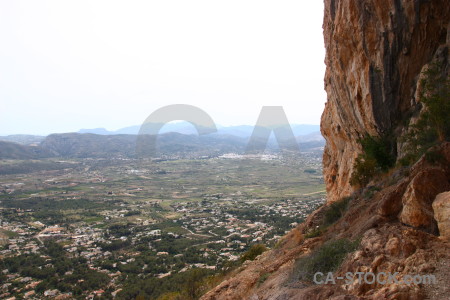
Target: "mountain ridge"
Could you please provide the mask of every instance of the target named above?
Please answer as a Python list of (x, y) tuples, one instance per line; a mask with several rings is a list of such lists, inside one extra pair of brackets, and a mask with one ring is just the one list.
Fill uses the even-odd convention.
[[(248, 125), (223, 126), (218, 125), (216, 134), (227, 134), (242, 137), (250, 137), (254, 129), (254, 126)], [(77, 133), (91, 133), (103, 135), (128, 134), (138, 134), (141, 127), (141, 125), (133, 125), (135, 126), (130, 126), (111, 131), (107, 130), (104, 128), (84, 129), (80, 129)], [(195, 127), (191, 123), (184, 121), (181, 122), (164, 124), (159, 133), (162, 134), (171, 132), (175, 132), (185, 134), (197, 134)], [(305, 135), (320, 131), (320, 125), (306, 124), (292, 124), (290, 125), (295, 136)]]
[[(62, 134), (52, 134), (46, 137), (38, 144), (21, 144), (14, 142), (0, 140), (0, 159), (34, 159), (55, 157), (78, 158), (111, 158), (115, 157), (130, 158), (136, 158), (136, 151), (138, 135), (121, 134), (109, 135), (101, 135), (90, 133), (64, 133)], [(149, 157), (175, 157), (192, 158), (204, 156), (216, 156), (230, 152), (245, 153), (249, 137), (241, 137), (228, 134), (211, 134), (203, 135), (170, 132), (157, 135), (157, 151)], [(318, 132), (302, 136), (295, 137), (301, 151), (310, 151), (324, 146), (324, 140)], [(266, 145), (269, 150), (277, 151), (277, 144), (275, 138), (271, 137)]]

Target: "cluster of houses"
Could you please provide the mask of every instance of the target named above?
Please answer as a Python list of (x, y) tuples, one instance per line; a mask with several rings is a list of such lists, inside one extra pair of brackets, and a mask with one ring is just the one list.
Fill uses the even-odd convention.
[[(167, 232), (163, 228), (140, 231), (127, 237), (120, 237), (119, 240), (131, 240), (132, 245), (147, 236), (160, 237), (163, 233), (174, 238), (185, 238), (197, 240), (203, 252), (202, 256), (216, 258), (216, 264), (194, 263), (188, 264), (177, 272), (182, 272), (194, 267), (213, 269), (221, 262), (238, 260), (243, 251), (252, 243), (266, 243), (277, 240), (280, 236), (274, 232), (274, 226), (268, 222), (257, 221), (246, 219), (244, 215), (233, 214), (230, 210), (253, 209), (253, 215), (262, 218), (269, 215), (275, 215), (279, 218), (291, 218), (300, 220), (326, 200), (318, 196), (308, 201), (296, 199), (290, 199), (270, 204), (262, 204), (255, 206), (244, 201), (233, 200), (225, 201), (181, 202), (172, 205), (174, 212), (179, 214), (179, 218), (173, 220), (174, 227), (180, 227), (182, 233)], [(112, 271), (99, 268), (95, 263), (111, 256), (111, 252), (102, 250), (99, 244), (111, 242), (105, 235), (106, 229), (81, 222), (76, 227), (63, 224), (49, 226), (39, 221), (24, 223), (13, 221), (0, 220), (0, 224), (3, 232), (8, 232), (9, 236), (2, 235), (3, 246), (0, 252), (0, 258), (32, 253), (43, 255), (42, 248), (46, 239), (53, 239), (61, 242), (68, 256), (80, 256), (86, 259), (90, 268), (106, 274), (110, 277), (112, 286), (117, 290), (121, 287), (114, 285), (116, 278), (120, 275), (120, 271)], [(10, 288), (14, 282), (22, 282), (22, 297), (32, 299), (36, 297), (34, 287), (41, 282), (30, 277), (22, 277), (17, 273), (11, 273), (6, 269), (1, 271), (6, 277), (6, 281), (0, 287), (0, 298), (8, 299)], [(104, 221), (96, 222), (96, 226), (105, 221), (124, 217), (132, 208), (114, 209), (103, 214)], [(140, 252), (136, 251), (119, 256), (117, 264), (127, 264), (134, 261), (133, 257), (138, 256)], [(71, 295), (55, 290), (47, 290), (43, 293), (48, 297), (62, 299)], [(155, 255), (163, 257), (170, 255), (165, 251), (158, 251), (157, 242), (162, 239), (155, 239), (153, 245)], [(171, 275), (172, 271), (154, 275), (161, 278)], [(92, 297), (101, 295), (103, 290), (91, 292)], [(296, 226), (297, 222), (292, 222), (289, 226)], [(141, 221), (136, 226), (143, 226)], [(153, 249), (150, 243), (148, 249)]]

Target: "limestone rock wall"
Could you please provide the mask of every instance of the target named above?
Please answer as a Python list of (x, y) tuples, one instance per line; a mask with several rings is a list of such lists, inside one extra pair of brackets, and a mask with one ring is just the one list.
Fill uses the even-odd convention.
[(408, 111), (412, 110), (416, 104), (415, 92), (420, 71), (432, 58), (439, 46), (446, 43), (448, 26), (450, 21), (450, 6), (446, 0), (421, 1), (401, 0), (325, 0), (325, 10), (323, 27), (326, 50), (326, 72), (324, 82), (328, 98), (321, 122), (321, 131), (327, 141), (323, 158), (325, 180), (327, 187), (329, 201), (334, 201), (351, 193), (353, 189), (349, 184), (353, 163), (360, 150), (358, 139), (366, 134), (375, 135), (398, 131), (401, 123)]

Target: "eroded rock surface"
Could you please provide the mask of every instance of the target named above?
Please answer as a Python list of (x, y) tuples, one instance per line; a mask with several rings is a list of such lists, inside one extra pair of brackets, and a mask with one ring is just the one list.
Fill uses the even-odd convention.
[(445, 240), (450, 242), (450, 191), (438, 194), (432, 204), (433, 209), (434, 213), (434, 217), (437, 222), (438, 227), (441, 238)]
[(425, 229), (436, 234), (438, 233), (437, 227), (432, 206), (433, 201), (437, 194), (446, 191), (450, 189), (450, 185), (444, 170), (437, 168), (432, 168), (419, 172), (410, 182), (402, 198), (403, 208), (400, 217), (400, 221), (406, 224), (416, 227)]
[(321, 130), (327, 142), (323, 158), (325, 180), (327, 187), (329, 201), (334, 201), (350, 194), (353, 190), (349, 183), (353, 164), (360, 148), (358, 141), (364, 134), (377, 135), (394, 130), (407, 113), (416, 103), (416, 89), (418, 76), (424, 65), (428, 63), (435, 54), (439, 46), (446, 43), (450, 6), (447, 1), (386, 1), (366, 0), (362, 1), (344, 0), (326, 0), (324, 22), (323, 26), (326, 49), (326, 64), (325, 87), (328, 97), (321, 123)]

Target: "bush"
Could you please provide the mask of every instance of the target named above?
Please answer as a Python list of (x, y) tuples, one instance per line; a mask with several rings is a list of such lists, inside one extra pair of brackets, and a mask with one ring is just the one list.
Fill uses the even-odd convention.
[(186, 297), (183, 298), (186, 299), (199, 299), (201, 295), (205, 292), (206, 292), (205, 285), (205, 279), (209, 274), (208, 270), (203, 269), (199, 269), (193, 268), (195, 269), (192, 269), (187, 273), (188, 275), (186, 279), (184, 293)]
[(434, 134), (440, 143), (450, 139), (450, 78), (445, 71), (445, 66), (436, 62), (430, 64), (429, 68), (425, 71), (425, 75), (422, 81), (423, 90), (420, 96), (420, 101), (425, 104), (425, 111), (421, 116), (420, 121), (424, 123), (420, 129), (427, 129), (428, 133)]
[(367, 135), (359, 141), (362, 146), (363, 153), (360, 154), (356, 159), (353, 168), (353, 172), (350, 180), (350, 184), (353, 185), (365, 186), (375, 175), (385, 172), (394, 165), (396, 157), (393, 153), (393, 143), (391, 137), (387, 135), (380, 137), (375, 137)]
[(377, 186), (371, 186), (369, 187), (368, 187), (364, 194), (364, 198), (367, 199), (371, 199), (374, 195), (377, 192), (381, 190), (381, 188)]
[(320, 226), (304, 236), (306, 238), (312, 238), (317, 237), (322, 235), (327, 228), (327, 227), (324, 226), (322, 225)]
[(241, 262), (245, 262), (247, 260), (253, 260), (258, 256), (267, 250), (267, 249), (264, 245), (260, 244), (253, 244), (250, 249), (245, 252), (240, 258)]
[(351, 197), (345, 197), (343, 198), (330, 204), (324, 215), (324, 226), (328, 226), (334, 223), (339, 219), (340, 219), (348, 207), (348, 205), (351, 199)]
[(136, 299), (137, 297), (141, 297), (141, 299), (192, 300), (197, 299), (209, 289), (208, 280), (214, 272), (210, 270), (197, 268), (193, 268), (185, 272), (178, 273), (162, 278), (156, 278), (151, 276), (143, 279), (136, 278), (136, 280), (127, 280), (124, 285), (122, 291), (118, 292), (117, 299)]
[(307, 238), (312, 238), (320, 236), (326, 231), (328, 227), (334, 223), (342, 217), (347, 209), (352, 198), (353, 197), (345, 197), (332, 203), (326, 208), (322, 222), (322, 224), (312, 231), (308, 233), (303, 237)]
[(260, 278), (258, 280), (257, 285), (260, 286), (262, 284), (270, 277), (271, 273), (265, 273), (263, 274), (262, 274)]
[(335, 271), (341, 264), (347, 254), (354, 251), (359, 244), (359, 240), (354, 242), (347, 239), (340, 239), (338, 240), (329, 241), (325, 243), (311, 254), (298, 260), (295, 264), (294, 271), (294, 276), (295, 280), (312, 280), (315, 273), (318, 272), (326, 273)]
[(425, 159), (429, 162), (433, 164), (444, 163), (445, 163), (446, 160), (444, 156), (441, 152), (431, 150), (425, 153)]

